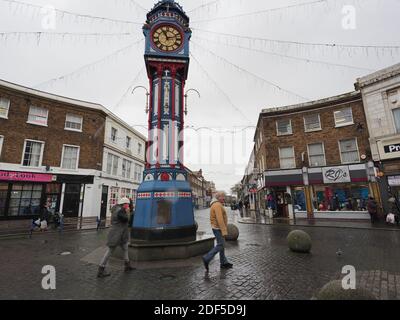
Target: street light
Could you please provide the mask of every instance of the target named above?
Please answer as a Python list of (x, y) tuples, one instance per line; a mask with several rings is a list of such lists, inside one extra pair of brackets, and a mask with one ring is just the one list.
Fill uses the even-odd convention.
[(185, 98), (185, 109), (184, 111), (186, 116), (188, 113), (188, 108), (187, 104), (188, 98), (188, 93), (192, 91), (196, 92), (197, 93), (199, 98), (201, 98), (201, 96), (198, 90), (194, 89), (191, 89), (187, 90), (184, 96)]
[(146, 92), (146, 107), (145, 111), (147, 115), (149, 112), (149, 98), (150, 94), (147, 88), (143, 86), (138, 86), (133, 89), (132, 94), (134, 94), (135, 90), (136, 90), (140, 88), (145, 90)]

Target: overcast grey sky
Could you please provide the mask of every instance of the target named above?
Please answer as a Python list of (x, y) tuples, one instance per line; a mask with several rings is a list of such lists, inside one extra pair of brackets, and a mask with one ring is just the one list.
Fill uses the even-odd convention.
[[(352, 91), (356, 78), (390, 65), (400, 62), (400, 51), (300, 45), (251, 40), (215, 34), (220, 33), (259, 38), (309, 43), (384, 46), (400, 46), (399, 29), (400, 0), (328, 0), (324, 1), (300, 0), (200, 0), (179, 1), (191, 18), (193, 31), (191, 51), (193, 55), (187, 88), (194, 88), (201, 92), (201, 100), (194, 95), (189, 96), (189, 113), (185, 123), (199, 130), (187, 129), (186, 165), (195, 171), (202, 168), (207, 179), (215, 181), (218, 189), (228, 190), (241, 179), (253, 146), (254, 129), (245, 126), (256, 126), (260, 109), (297, 103)], [(96, 36), (56, 35), (4, 34), (0, 38), (0, 78), (5, 80), (74, 98), (101, 103), (141, 132), (146, 133), (145, 95), (140, 90), (133, 96), (128, 88), (148, 83), (143, 67), (144, 42), (141, 27), (147, 13), (156, 1), (148, 0), (19, 0), (25, 3), (46, 6), (81, 14), (135, 22), (130, 24), (94, 19), (77, 18), (67, 14), (57, 14), (55, 29), (43, 30), (45, 14), (38, 8), (0, 0), (0, 32), (41, 32), (98, 34)], [(343, 28), (344, 5), (355, 7), (356, 28)], [(265, 10), (310, 2), (313, 4), (272, 11)], [(257, 14), (226, 18), (252, 12)], [(197, 8), (208, 3), (215, 4)], [(324, 64), (315, 61), (329, 62)]]

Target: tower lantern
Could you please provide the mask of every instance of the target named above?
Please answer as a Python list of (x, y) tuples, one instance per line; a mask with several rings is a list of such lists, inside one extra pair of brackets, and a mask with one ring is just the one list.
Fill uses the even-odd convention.
[(162, 0), (156, 4), (147, 15), (147, 20), (143, 27), (145, 38), (145, 62), (149, 81), (150, 95), (148, 127), (148, 137), (146, 157), (146, 168), (144, 174), (144, 180), (138, 190), (137, 202), (132, 233), (132, 242), (179, 241), (195, 240), (196, 236), (196, 230), (192, 199), (192, 191), (188, 180), (188, 176), (183, 163), (184, 103), (185, 81), (187, 80), (189, 64), (189, 44), (191, 33), (189, 26), (189, 19), (179, 4), (172, 0)]

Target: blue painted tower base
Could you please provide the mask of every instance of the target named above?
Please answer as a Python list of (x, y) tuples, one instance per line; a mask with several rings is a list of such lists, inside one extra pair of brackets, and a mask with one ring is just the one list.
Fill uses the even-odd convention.
[(150, 242), (163, 242), (192, 241), (196, 240), (196, 228), (192, 198), (192, 191), (188, 181), (175, 180), (178, 175), (183, 176), (187, 174), (183, 171), (177, 169), (169, 171), (168, 175), (172, 178), (168, 181), (160, 181), (161, 174), (159, 170), (149, 170), (145, 172), (145, 176), (155, 177), (155, 180), (148, 181), (144, 181), (138, 189), (138, 193), (134, 220), (131, 237), (133, 243)]

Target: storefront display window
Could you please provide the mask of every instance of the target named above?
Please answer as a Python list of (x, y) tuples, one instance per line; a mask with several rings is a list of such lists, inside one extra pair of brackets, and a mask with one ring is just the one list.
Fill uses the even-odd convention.
[(118, 202), (119, 194), (120, 189), (115, 187), (111, 187), (111, 191), (110, 198), (109, 207), (110, 211)]
[(35, 215), (39, 213), (43, 186), (36, 184), (13, 184), (12, 188), (8, 216), (14, 216)]
[(6, 205), (8, 189), (8, 184), (6, 183), (1, 183), (0, 186), (0, 216), (5, 216)]
[(305, 195), (304, 188), (295, 188), (293, 191), (293, 198), (294, 210), (299, 211), (305, 211), (307, 210), (306, 205), (306, 200)]
[(314, 194), (314, 209), (321, 212), (326, 211), (366, 211), (369, 193), (369, 189), (367, 185), (344, 185), (340, 186), (336, 185), (334, 186), (327, 185), (323, 186), (313, 186)]

